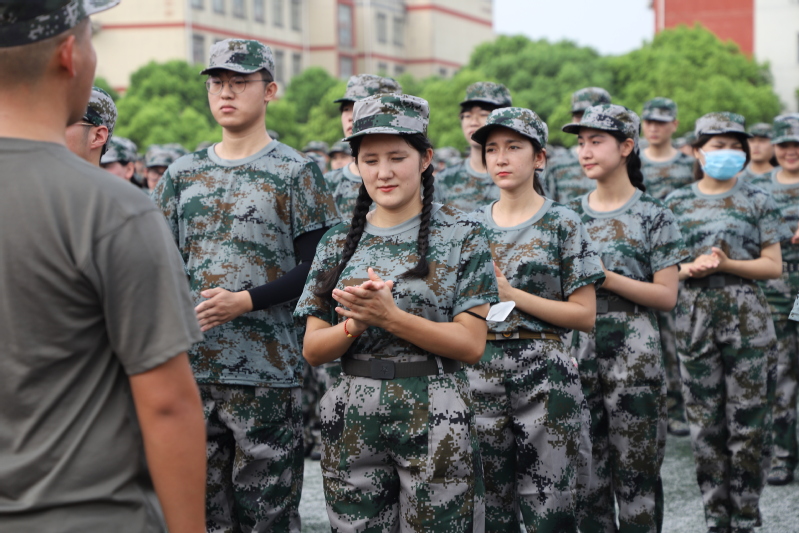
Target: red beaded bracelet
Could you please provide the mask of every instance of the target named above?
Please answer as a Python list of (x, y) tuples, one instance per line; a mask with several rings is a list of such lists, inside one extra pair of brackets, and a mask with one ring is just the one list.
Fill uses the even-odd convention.
[(356, 338), (360, 336), (362, 334), (357, 335), (353, 335), (348, 331), (347, 327), (347, 323), (350, 319), (351, 318), (347, 318), (344, 323), (344, 331), (347, 337), (350, 338)]

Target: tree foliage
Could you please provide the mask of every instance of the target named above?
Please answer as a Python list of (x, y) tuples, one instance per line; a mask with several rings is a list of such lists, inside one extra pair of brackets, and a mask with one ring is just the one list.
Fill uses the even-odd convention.
[(94, 86), (98, 87), (106, 91), (114, 102), (116, 102), (120, 99), (120, 95), (117, 91), (112, 88), (110, 84), (106, 79), (102, 77), (97, 77), (94, 82)]

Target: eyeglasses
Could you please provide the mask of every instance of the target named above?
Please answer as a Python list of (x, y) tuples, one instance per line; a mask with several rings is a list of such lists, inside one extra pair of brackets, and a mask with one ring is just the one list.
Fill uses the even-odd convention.
[(78, 122), (73, 124), (73, 125), (77, 125), (84, 126), (93, 127), (96, 125), (91, 123), (85, 122)]
[[(246, 89), (248, 82), (261, 82), (270, 83), (266, 80), (260, 79), (248, 79), (238, 76), (232, 76), (227, 83), (234, 94), (241, 94)], [(214, 95), (220, 94), (224, 88), (225, 82), (219, 78), (211, 77), (204, 83), (209, 94)]]

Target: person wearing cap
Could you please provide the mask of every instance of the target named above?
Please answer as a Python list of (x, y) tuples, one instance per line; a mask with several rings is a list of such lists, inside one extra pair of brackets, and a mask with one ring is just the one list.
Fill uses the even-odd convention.
[(461, 163), (462, 159), (460, 153), (456, 148), (450, 146), (434, 149), (434, 161), (436, 172), (438, 173), (450, 167)]
[(117, 116), (117, 109), (112, 99), (103, 89), (93, 86), (86, 112), (79, 121), (67, 127), (65, 137), (67, 147), (75, 154), (92, 164), (99, 166), (101, 157), (107, 151), (107, 144), (113, 132)]
[[(367, 97), (378, 94), (402, 94), (402, 86), (393, 79), (370, 74), (360, 74), (350, 78), (343, 96), (333, 102), (340, 105), (341, 123), (345, 137), (352, 135), (353, 121), (353, 109), (356, 102)], [(357, 200), (362, 181), (359, 172), (359, 166), (353, 162), (337, 170), (332, 170), (324, 175), (328, 186), (334, 197), (339, 214), (344, 221), (352, 217), (352, 212)]]
[[(577, 135), (579, 161), (587, 176), (596, 182), (596, 190), (572, 201), (569, 206), (578, 213), (602, 259), (605, 277), (596, 299), (597, 316), (595, 328), (589, 333), (574, 332), (572, 352), (578, 363), (584, 393), (592, 417), (591, 432), (594, 483), (579, 493), (580, 531), (617, 531), (632, 530), (653, 532), (662, 531), (663, 493), (660, 469), (665, 453), (666, 427), (666, 388), (657, 311), (670, 311), (676, 303), (678, 288), (678, 264), (688, 256), (676, 219), (663, 203), (646, 193), (639, 155), (639, 116), (621, 105), (604, 104), (587, 107), (580, 121), (564, 126), (563, 131)], [(618, 507), (618, 516), (614, 511), (614, 496)]]
[(688, 156), (693, 158), (693, 149), (692, 145), (696, 138), (693, 131), (689, 131), (675, 142), (675, 147), (684, 154)]
[[(546, 190), (549, 196), (559, 203), (565, 204), (595, 189), (595, 183), (585, 175), (578, 158), (576, 146), (570, 150), (562, 154), (562, 158), (551, 161), (546, 171)], [(604, 89), (597, 87), (587, 87), (572, 93), (571, 102), (572, 123), (579, 123), (586, 109), (591, 106), (611, 103), (610, 94)]]
[(203, 72), (211, 113), (222, 128), (222, 142), (180, 158), (169, 166), (151, 195), (167, 219), (184, 261), (197, 316), (206, 338), (189, 352), (206, 414), (208, 468), (206, 514), (208, 531), (300, 531), (298, 508), (303, 475), (301, 394), (302, 357), (291, 312), (305, 282), (316, 245), (327, 228), (337, 223), (335, 209), (318, 166), (301, 153), (271, 138), (266, 131), (266, 108), (277, 94), (272, 49), (256, 40), (226, 39), (211, 46), (209, 65)]
[(328, 152), (328, 155), (330, 163), (331, 171), (339, 170), (349, 165), (353, 162), (352, 153), (349, 143), (343, 141), (335, 142)]
[(119, 0), (6, 0), (0, 3), (0, 192), (0, 282), (4, 302), (0, 307), (0, 488), (0, 528), (4, 533), (65, 531), (134, 533), (155, 532), (199, 533), (205, 530), (203, 480), (205, 476), (204, 433), (200, 400), (185, 351), (201, 338), (180, 260), (161, 214), (147, 197), (66, 148), (66, 129), (86, 117), (96, 65), (90, 16), (115, 6)]
[(327, 153), (329, 149), (328, 144), (323, 141), (310, 141), (305, 146), (302, 151), (304, 153), (318, 164), (322, 173), (326, 172), (329, 158)]
[(135, 170), (135, 162), (138, 157), (138, 149), (135, 143), (129, 139), (117, 136), (113, 136), (108, 142), (105, 151), (100, 160), (100, 165), (103, 169), (128, 182), (140, 187), (140, 182), (136, 179)]
[[(486, 227), (501, 300), (516, 302), (511, 314), (500, 321), (489, 321), (486, 349), (479, 363), (468, 370), (486, 484), (486, 531), (519, 531), (517, 508), (520, 512), (527, 531), (568, 533), (577, 531), (575, 498), (583, 422), (588, 436), (589, 417), (582, 392), (578, 371), (560, 337), (572, 329), (590, 332), (596, 319), (594, 285), (604, 278), (600, 259), (576, 213), (544, 196), (537, 175), (546, 162), (547, 126), (532, 110), (513, 107), (492, 111), (483, 127), (474, 132), (473, 139), (482, 146), (487, 169), (500, 191), (500, 199), (471, 214)], [(585, 451), (590, 457), (590, 443)]]
[(482, 155), (482, 147), (471, 138), (474, 132), (484, 125), (489, 114), (494, 110), (511, 106), (512, 100), (509, 90), (503, 85), (491, 82), (478, 82), (467, 87), (465, 99), (460, 103), (460, 112), (459, 117), (462, 131), (469, 145), (469, 155), (459, 163), (440, 172), (436, 177), (438, 196), (447, 204), (468, 213), (499, 198), (499, 190), (494, 184), (484, 165)]
[(771, 124), (763, 123), (757, 123), (748, 128), (748, 133), (753, 136), (748, 139), (751, 160), (742, 173), (741, 178), (754, 182), (764, 180), (768, 180), (776, 162), (774, 158), (774, 146), (772, 143), (773, 132)]
[(145, 173), (146, 187), (150, 191), (154, 190), (158, 182), (161, 178), (169, 165), (189, 152), (184, 147), (177, 143), (169, 143), (167, 144), (154, 144), (148, 147), (145, 158), (146, 175)]
[[(799, 114), (795, 113), (775, 117), (773, 128), (769, 125), (768, 131), (779, 166), (761, 178), (753, 179), (751, 183), (768, 191), (772, 196), (782, 218), (794, 233), (790, 240), (781, 241), (782, 265), (782, 276), (776, 279), (759, 282), (769, 305), (777, 339), (776, 392), (772, 406), (773, 428), (773, 447), (767, 482), (772, 485), (784, 485), (792, 482), (799, 457), (797, 442), (797, 381), (799, 377), (799, 324), (789, 319), (794, 297), (799, 291)], [(765, 128), (759, 131), (754, 126), (747, 131), (753, 135), (766, 133)], [(756, 147), (750, 139), (750, 148)], [(755, 167), (753, 162), (747, 169)]]
[(780, 243), (791, 238), (791, 232), (769, 194), (739, 177), (749, 158), (748, 134), (743, 116), (728, 112), (713, 112), (698, 119), (695, 128), (695, 183), (671, 193), (665, 201), (679, 221), (691, 258), (681, 264), (680, 279), (684, 281), (679, 297), (676, 314), (677, 347), (683, 385), (683, 394), (707, 525), (712, 532), (750, 533), (760, 524), (759, 499), (765, 480), (770, 452), (770, 400), (773, 396), (776, 337), (770, 311), (763, 292), (755, 281), (779, 278), (783, 270)]
[(484, 510), (482, 470), (464, 363), (475, 364), (483, 354), (487, 329), (485, 319), (490, 304), (499, 301), (488, 241), (483, 226), (453, 207), (434, 203), (433, 149), (427, 137), (429, 110), (427, 101), (410, 95), (376, 95), (359, 100), (354, 107), (353, 134), (348, 136), (363, 182), (352, 220), (334, 227), (321, 241), (304, 291), (296, 307), (295, 317), (307, 320), (302, 353), (312, 366), (341, 358), (343, 372), (320, 402), (323, 446), (322, 469), (328, 514), (333, 531), (482, 531)]

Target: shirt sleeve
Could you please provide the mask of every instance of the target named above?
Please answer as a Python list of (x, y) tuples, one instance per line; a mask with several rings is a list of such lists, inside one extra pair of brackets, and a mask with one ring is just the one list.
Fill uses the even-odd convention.
[(572, 217), (566, 218), (560, 226), (561, 270), (560, 275), (563, 296), (567, 297), (579, 288), (590, 284), (601, 283), (605, 277), (598, 254), (586, 231), (584, 226), (576, 214)]
[(178, 199), (176, 193), (175, 181), (169, 167), (160, 179), (152, 193), (152, 198), (166, 219), (168, 227), (170, 230), (175, 244), (179, 246)]
[(668, 267), (676, 265), (690, 257), (675, 216), (671, 211), (660, 203), (656, 203), (653, 207), (652, 225), (649, 229), (650, 235), (650, 267), (653, 274)]
[(305, 233), (324, 227), (332, 227), (338, 223), (338, 217), (334, 197), (330, 192), (326, 181), (317, 164), (309, 160), (295, 173), (292, 194), (292, 240)]
[(137, 374), (151, 369), (188, 350), (192, 344), (202, 340), (181, 259), (161, 214), (153, 209), (128, 219), (117, 228), (98, 239), (95, 244), (92, 264), (87, 266), (100, 294), (110, 343), (127, 374)]
[(472, 230), (467, 234), (462, 244), (459, 269), (455, 286), (455, 295), (453, 309), (453, 316), (479, 305), (499, 302), (497, 283), (493, 268), (493, 263), (486, 231), (480, 223), (473, 222)]
[(334, 228), (327, 233), (319, 243), (304, 287), (295, 309), (294, 316), (300, 318), (314, 316), (333, 325), (337, 323), (334, 301), (330, 298), (320, 297), (314, 294), (318, 276), (323, 272), (336, 267), (341, 260), (340, 251), (343, 246), (343, 235)]

